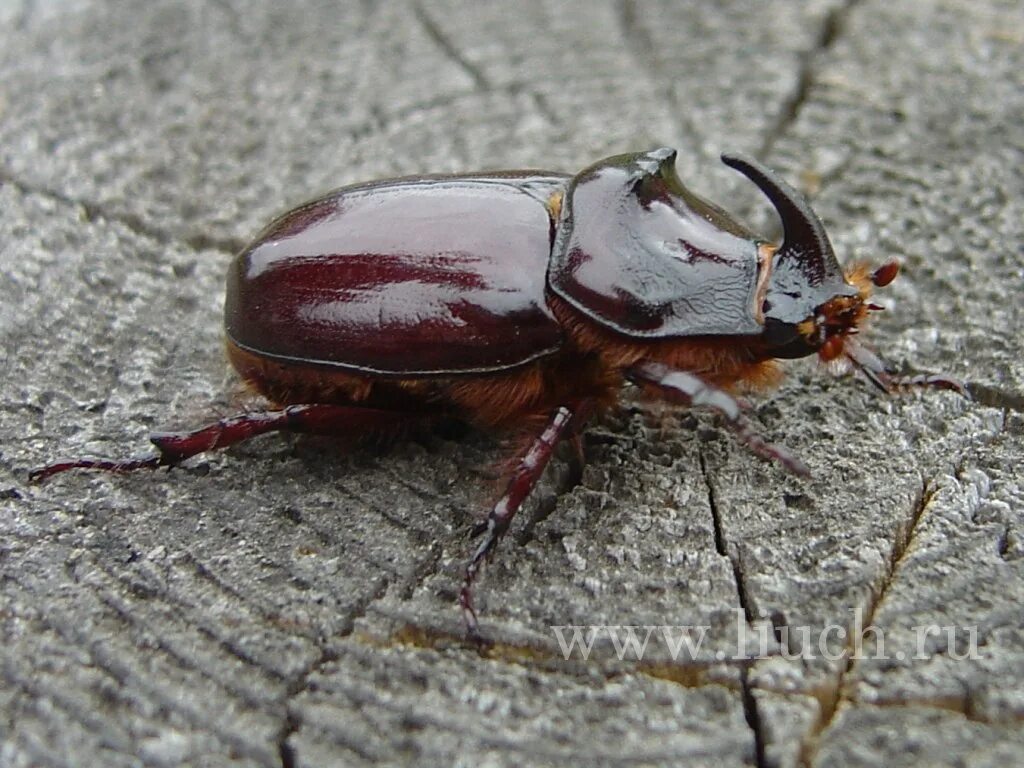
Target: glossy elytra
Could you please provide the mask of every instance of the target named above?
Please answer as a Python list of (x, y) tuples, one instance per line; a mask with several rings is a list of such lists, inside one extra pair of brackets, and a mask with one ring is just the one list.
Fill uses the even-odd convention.
[(843, 360), (886, 393), (914, 385), (964, 390), (948, 376), (898, 377), (854, 337), (869, 312), (881, 308), (870, 302), (871, 291), (894, 280), (898, 266), (841, 268), (820, 221), (803, 198), (774, 173), (749, 157), (723, 156), (723, 161), (755, 183), (773, 203), (783, 223), (784, 239), (779, 247), (747, 230), (722, 209), (690, 192), (675, 175), (675, 150), (660, 149), (604, 159), (573, 176), (553, 172), (521, 171), (384, 180), (342, 188), (280, 216), (234, 259), (228, 273), (225, 315), (228, 356), (244, 380), (274, 406), (218, 421), (195, 431), (154, 434), (155, 453), (124, 461), (90, 458), (56, 462), (31, 474), (36, 481), (75, 467), (120, 471), (173, 465), (204, 451), (231, 445), (254, 435), (277, 430), (324, 434), (366, 434), (452, 415), (484, 429), (535, 429), (533, 441), (513, 472), (504, 493), (474, 533), (483, 536), (467, 567), (460, 598), (469, 632), (477, 634), (472, 584), (563, 438), (577, 445), (586, 420), (615, 404), (626, 381), (670, 402), (714, 408), (748, 448), (798, 474), (807, 471), (795, 457), (760, 437), (730, 392), (738, 386), (767, 387), (781, 378), (776, 360), (817, 354), (822, 360)]

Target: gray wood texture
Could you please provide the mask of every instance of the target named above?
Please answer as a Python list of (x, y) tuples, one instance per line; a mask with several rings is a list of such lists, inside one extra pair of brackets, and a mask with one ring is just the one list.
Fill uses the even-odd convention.
[[(0, 766), (693, 765), (1014, 765), (1024, 749), (1024, 487), (1020, 465), (1024, 440), (1021, 288), (1024, 281), (1024, 22), (1017, 0), (690, 3), (642, 2), (399, 3), (111, 2), (25, 0), (0, 6), (0, 677)], [(59, 455), (138, 453), (149, 429), (192, 426), (239, 407), (221, 349), (222, 277), (232, 252), (278, 210), (333, 186), (388, 175), (503, 167), (575, 169), (608, 154), (662, 145), (678, 147), (680, 175), (694, 188), (769, 230), (772, 214), (752, 186), (717, 162), (721, 150), (753, 152), (812, 194), (842, 260), (901, 258), (905, 272), (882, 296), (888, 309), (869, 332), (876, 348), (904, 369), (956, 374), (972, 384), (975, 403), (937, 392), (883, 400), (863, 384), (797, 361), (779, 391), (755, 397), (757, 422), (811, 465), (813, 478), (801, 481), (747, 454), (711, 419), (632, 400), (590, 429), (582, 483), (556, 461), (478, 590), (484, 630), (496, 645), (484, 655), (464, 643), (455, 597), (470, 527), (500, 490), (499, 469), (511, 446), (494, 437), (433, 437), (344, 455), (325, 442), (269, 436), (177, 469), (125, 476), (66, 475), (38, 488), (26, 484), (26, 471)], [(553, 625), (707, 626), (695, 658), (673, 656), (655, 635), (642, 659), (620, 658), (606, 633), (588, 658), (563, 659)], [(749, 659), (737, 649), (737, 631), (767, 640), (767, 658)], [(959, 629), (924, 636), (929, 625)]]

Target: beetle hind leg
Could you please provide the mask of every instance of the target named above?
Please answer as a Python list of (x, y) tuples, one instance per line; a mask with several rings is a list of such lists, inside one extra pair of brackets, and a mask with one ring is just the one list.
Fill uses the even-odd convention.
[(754, 453), (762, 458), (776, 461), (789, 471), (797, 475), (806, 476), (810, 473), (805, 464), (784, 448), (766, 441), (744, 415), (742, 403), (729, 393), (705, 381), (695, 374), (674, 369), (659, 363), (649, 363), (641, 362), (629, 369), (627, 376), (636, 383), (655, 389), (667, 400), (687, 405), (707, 407), (719, 413), (743, 444)]
[(156, 454), (148, 454), (134, 459), (117, 460), (94, 457), (85, 457), (78, 459), (61, 460), (30, 471), (28, 480), (32, 483), (39, 483), (56, 474), (75, 469), (91, 469), (119, 473), (161, 466), (160, 456)]
[(276, 410), (255, 411), (221, 419), (194, 431), (153, 433), (149, 436), (157, 452), (125, 460), (118, 460), (88, 457), (74, 460), (61, 460), (31, 471), (29, 477), (30, 482), (37, 483), (57, 474), (74, 469), (91, 469), (118, 473), (176, 465), (203, 452), (227, 447), (264, 433), (278, 431), (325, 435), (357, 435), (398, 425), (410, 418), (408, 413), (355, 406), (324, 404), (295, 404)]

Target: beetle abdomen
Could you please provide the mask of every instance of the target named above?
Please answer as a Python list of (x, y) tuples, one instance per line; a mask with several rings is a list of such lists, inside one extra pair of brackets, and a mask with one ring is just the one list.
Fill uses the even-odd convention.
[(248, 353), (286, 363), (405, 378), (421, 375), (474, 373), (507, 369), (556, 352), (562, 341), (561, 332), (544, 299), (545, 274), (550, 254), (552, 226), (546, 198), (565, 184), (562, 176), (521, 175), (418, 178), (344, 188), (281, 216), (235, 259), (229, 271), (225, 312), (228, 341)]

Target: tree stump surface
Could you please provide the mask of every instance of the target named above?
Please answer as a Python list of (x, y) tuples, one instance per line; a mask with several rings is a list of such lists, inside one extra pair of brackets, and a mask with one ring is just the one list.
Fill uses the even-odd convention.
[[(1024, 747), (1024, 377), (1021, 296), (1024, 268), (1024, 21), (1016, 1), (639, 3), (447, 3), (27, 2), (0, 8), (0, 336), (5, 361), (0, 389), (0, 764), (7, 766), (662, 765), (1014, 765)], [(878, 299), (888, 308), (868, 332), (874, 347), (903, 370), (948, 372), (969, 382), (975, 401), (936, 391), (882, 399), (863, 383), (796, 361), (780, 390), (753, 397), (755, 422), (811, 466), (807, 481), (751, 457), (712, 416), (662, 409), (624, 394), (623, 408), (590, 426), (581, 482), (558, 460), (519, 518), (477, 591), (489, 651), (465, 643), (455, 600), (471, 526), (495, 499), (510, 446), (497, 437), (429, 435), (384, 449), (343, 453), (327, 442), (272, 435), (165, 470), (122, 476), (76, 473), (30, 487), (27, 471), (58, 456), (137, 454), (150, 430), (196, 426), (238, 407), (237, 383), (222, 358), (222, 279), (232, 254), (278, 211), (333, 186), (390, 175), (523, 167), (573, 171), (610, 154), (665, 145), (679, 148), (679, 174), (689, 186), (770, 233), (774, 215), (753, 186), (717, 161), (722, 150), (753, 153), (810, 194), (843, 261), (901, 259), (904, 273)], [(564, 657), (554, 627), (600, 626), (591, 654)], [(616, 651), (628, 625), (649, 642), (642, 659)], [(683, 626), (705, 632), (695, 653), (671, 654)]]

